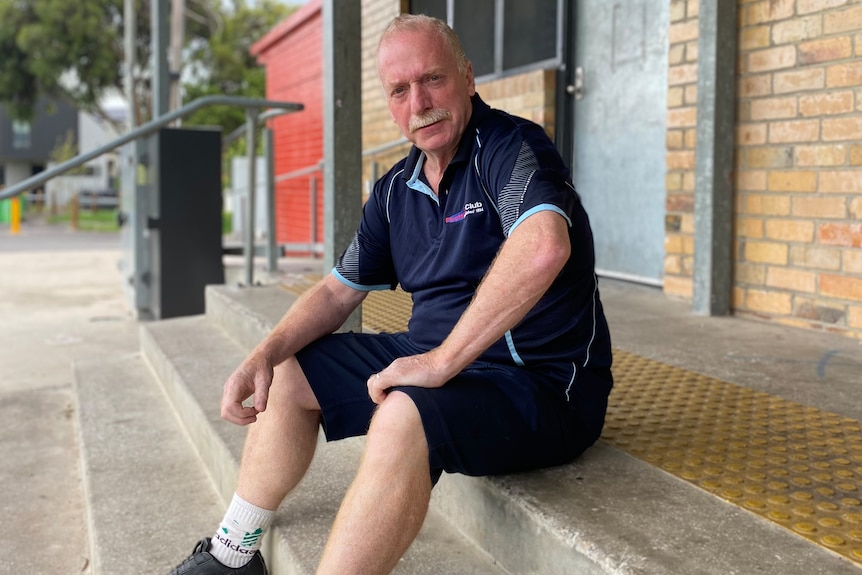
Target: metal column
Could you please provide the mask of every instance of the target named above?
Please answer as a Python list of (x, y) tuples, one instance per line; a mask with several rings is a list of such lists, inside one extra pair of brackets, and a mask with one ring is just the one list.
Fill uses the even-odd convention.
[[(361, 159), (361, 92), (358, 88), (361, 84), (361, 3), (325, 0), (322, 5), (324, 62), (324, 200), (325, 211), (324, 269), (330, 269), (352, 240), (360, 219), (362, 202)], [(361, 314), (358, 309), (345, 324), (343, 329), (361, 331)]]
[(736, 49), (736, 2), (726, 2), (719, 0), (702, 0), (700, 4), (698, 54), (698, 82), (695, 211), (695, 248), (693, 298), (693, 312), (706, 315), (727, 315), (731, 310), (733, 191)]

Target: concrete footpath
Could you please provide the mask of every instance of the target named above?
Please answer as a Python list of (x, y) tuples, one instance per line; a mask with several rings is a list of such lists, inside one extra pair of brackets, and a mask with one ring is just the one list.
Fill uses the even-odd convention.
[(66, 227), (24, 222), (20, 234), (11, 236), (7, 226), (0, 224), (0, 462), (0, 513), (4, 519), (4, 535), (0, 539), (0, 575), (68, 575), (89, 573), (88, 542), (79, 461), (71, 363), (80, 359), (115, 356), (138, 351), (137, 323), (131, 316), (122, 293), (117, 265), (120, 252), (119, 235), (68, 231)]

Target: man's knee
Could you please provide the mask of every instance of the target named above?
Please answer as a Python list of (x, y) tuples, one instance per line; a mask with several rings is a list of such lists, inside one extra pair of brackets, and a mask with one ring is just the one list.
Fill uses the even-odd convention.
[(274, 398), (279, 404), (288, 404), (292, 407), (296, 407), (308, 411), (320, 411), (320, 406), (314, 393), (301, 367), (294, 356), (274, 368), (273, 383), (270, 390), (270, 404)]
[(380, 405), (375, 412), (368, 432), (367, 443), (368, 448), (373, 449), (379, 445), (388, 450), (396, 450), (413, 451), (419, 448), (427, 454), (427, 443), (420, 414), (415, 404), (408, 394), (398, 391), (392, 391)]

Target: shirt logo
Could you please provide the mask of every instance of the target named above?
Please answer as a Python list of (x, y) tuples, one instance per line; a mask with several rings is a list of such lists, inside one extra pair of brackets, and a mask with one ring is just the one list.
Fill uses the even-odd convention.
[(456, 223), (464, 220), (468, 216), (472, 214), (485, 212), (482, 202), (469, 202), (465, 204), (464, 209), (452, 215), (445, 218), (445, 223)]

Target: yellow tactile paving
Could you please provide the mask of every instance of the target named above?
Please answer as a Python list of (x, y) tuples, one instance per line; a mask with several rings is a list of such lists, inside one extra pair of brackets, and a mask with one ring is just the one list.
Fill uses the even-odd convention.
[[(862, 565), (862, 424), (856, 421), (616, 349), (614, 354), (615, 387), (611, 398), (603, 440), (678, 477), (761, 516)], [(410, 295), (399, 290), (394, 292), (372, 292), (363, 306), (363, 325), (376, 331), (403, 331), (411, 312)], [(303, 282), (296, 282), (284, 288), (298, 295), (309, 285)]]

